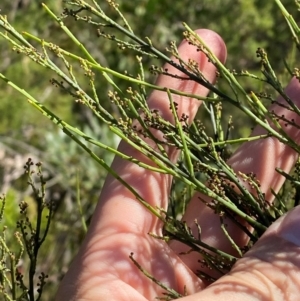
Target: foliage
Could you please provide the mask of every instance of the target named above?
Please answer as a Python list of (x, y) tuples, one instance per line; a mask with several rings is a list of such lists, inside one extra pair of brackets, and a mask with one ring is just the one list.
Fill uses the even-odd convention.
[[(253, 244), (273, 221), (294, 205), (298, 191), (299, 167), (292, 176), (284, 174), (289, 181), (285, 185), (293, 186), (293, 194), (282, 192), (277, 195), (278, 202), (272, 205), (266, 203), (254, 175), (243, 175), (244, 179), (254, 187), (255, 195), (250, 193), (240, 182), (237, 176), (226, 163), (226, 159), (238, 143), (245, 141), (252, 125), (257, 123), (267, 130), (267, 135), (251, 137), (251, 139), (263, 139), (270, 134), (299, 152), (299, 148), (290, 137), (286, 137), (278, 121), (284, 117), (271, 114), (266, 108), (276, 93), (284, 94), (282, 88), (290, 76), (297, 57), (299, 28), (287, 11), (296, 8), (294, 1), (286, 1), (284, 9), (280, 1), (235, 1), (201, 1), (192, 7), (188, 1), (166, 1), (144, 0), (137, 3), (122, 0), (118, 6), (114, 1), (84, 1), (80, 0), (41, 4), (40, 1), (4, 1), (1, 5), (3, 14), (0, 18), (1, 38), (0, 50), (5, 58), (0, 65), (0, 77), (3, 81), (0, 109), (5, 112), (0, 121), (1, 142), (6, 158), (26, 157), (29, 153), (44, 161), (44, 175), (38, 170), (42, 186), (38, 189), (29, 177), (33, 194), (25, 200), (20, 191), (25, 190), (24, 179), (17, 171), (15, 178), (4, 181), (13, 169), (2, 163), (1, 179), (20, 202), (22, 215), (29, 214), (29, 207), (37, 225), (49, 233), (44, 246), (62, 243), (52, 255), (40, 248), (40, 228), (32, 228), (32, 218), (18, 220), (21, 236), (17, 236), (18, 248), (12, 253), (4, 230), (1, 247), (4, 266), (1, 272), (3, 295), (6, 300), (39, 300), (41, 292), (35, 292), (34, 278), (38, 269), (41, 276), (40, 283), (44, 298), (52, 299), (51, 292), (66, 269), (84, 234), (107, 170), (135, 194), (138, 200), (165, 223), (165, 239), (176, 239), (182, 241), (204, 256), (206, 265), (222, 272), (229, 270), (237, 258), (206, 245), (198, 238), (193, 237), (189, 228), (178, 219), (185, 209), (182, 198), (187, 202), (194, 191), (201, 191), (216, 201), (211, 206), (221, 218), (224, 214), (236, 221), (235, 215), (245, 220), (256, 230), (252, 233), (245, 229), (251, 241), (244, 250), (233, 244), (240, 256)], [(146, 168), (172, 175), (174, 179), (169, 212), (150, 207), (148, 203), (109, 167), (113, 154)], [(202, 99), (206, 105), (199, 115), (205, 124), (196, 119), (190, 128), (186, 123), (186, 116), (178, 116), (173, 95), (182, 95), (180, 91), (168, 90), (150, 83), (156, 75), (169, 73), (160, 67), (164, 62), (168, 62), (185, 73), (187, 77), (208, 87), (213, 93)], [(182, 61), (177, 54), (177, 42), (182, 34), (189, 42), (207, 55), (217, 68), (220, 75), (217, 86), (212, 86), (203, 77), (196, 64)], [(191, 29), (200, 26), (216, 29), (224, 38), (231, 56), (225, 68)], [(145, 99), (151, 89), (163, 90), (168, 94), (176, 125), (163, 120), (157, 111), (150, 110)], [(117, 139), (123, 139), (154, 161), (156, 167), (135, 160), (116, 150)], [(179, 164), (173, 164), (164, 154), (164, 145), (174, 145), (183, 152)], [(161, 141), (152, 136), (150, 129), (160, 129), (168, 140)], [(16, 268), (22, 257), (29, 272), (21, 275)], [(155, 139), (157, 149), (148, 146), (140, 136)], [(1, 215), (3, 223), (7, 214), (17, 220), (15, 209), (7, 207), (9, 212)], [(48, 259), (44, 265), (38, 262), (38, 252)], [(179, 58), (179, 65), (169, 59), (170, 53)], [(266, 121), (266, 116), (278, 127), (275, 131)], [(233, 183), (240, 189), (239, 194), (227, 183)], [(48, 208), (50, 215), (48, 219), (41, 212)], [(31, 175), (31, 163), (27, 163), (27, 174)], [(51, 217), (55, 218), (55, 225), (49, 229)], [(138, 120), (140, 127), (133, 127), (134, 120)], [(152, 277), (135, 262), (147, 277)], [(25, 226), (33, 231), (27, 236)], [(45, 287), (46, 274), (51, 275)], [(86, 161), (87, 153), (94, 161)], [(43, 189), (46, 178), (48, 190)], [(199, 95), (188, 95), (199, 100)], [(298, 111), (290, 102), (291, 110)], [(165, 15), (158, 21), (156, 15)], [(232, 27), (239, 28), (233, 34)], [(242, 197), (248, 202), (240, 202)], [(63, 131), (58, 132), (55, 125)]]
[[(15, 249), (11, 246), (14, 245), (7, 235), (7, 227), (4, 226), (0, 237), (1, 253), (1, 268), (0, 272), (1, 286), (1, 293), (5, 300), (40, 300), (43, 293), (44, 286), (48, 275), (43, 272), (38, 273), (37, 268), (38, 260), (40, 257), (39, 251), (47, 236), (55, 209), (55, 202), (45, 200), (45, 183), (41, 168), (41, 163), (36, 163), (36, 176), (39, 182), (38, 184), (35, 178), (35, 172), (31, 169), (34, 164), (29, 158), (24, 167), (28, 178), (28, 183), (32, 189), (36, 208), (33, 215), (29, 212), (28, 208), (32, 209), (28, 202), (23, 200), (19, 204), (20, 215), (17, 220), (16, 225), (17, 230), (14, 234), (15, 239)], [(3, 222), (5, 211), (6, 198), (2, 195), (1, 200), (1, 211), (0, 220)], [(24, 266), (29, 269), (24, 272)], [(26, 256), (23, 255), (26, 251)]]

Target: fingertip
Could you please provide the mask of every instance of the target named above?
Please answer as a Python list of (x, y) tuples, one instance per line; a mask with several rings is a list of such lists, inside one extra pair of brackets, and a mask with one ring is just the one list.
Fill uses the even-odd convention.
[[(199, 65), (199, 69), (203, 72), (205, 77), (210, 81), (213, 81), (215, 74), (215, 68), (209, 61), (205, 54), (199, 51), (196, 46), (192, 45), (188, 40), (184, 39), (179, 46), (178, 49), (181, 59), (187, 62), (190, 60), (196, 61)], [(227, 51), (225, 43), (223, 39), (215, 32), (211, 30), (207, 29), (196, 29), (195, 32), (209, 49), (217, 58), (220, 62), (224, 64), (226, 60), (227, 55)]]
[[(274, 113), (278, 116), (286, 118), (284, 119), (292, 122), (291, 123), (283, 121), (285, 120), (280, 121), (283, 129), (290, 138), (294, 140), (298, 145), (300, 141), (300, 132), (299, 127), (300, 121), (300, 117), (298, 113), (295, 109), (291, 109), (291, 106), (284, 97), (280, 96), (278, 98), (270, 108), (269, 111)], [(284, 92), (290, 99), (296, 107), (300, 108), (300, 85), (299, 80), (295, 77), (293, 77), (290, 82), (285, 89)]]
[[(173, 76), (160, 75), (157, 80), (156, 84), (163, 87), (202, 96), (206, 96), (209, 91), (207, 88), (194, 81), (189, 79), (185, 74), (173, 65), (167, 64), (163, 67)], [(192, 61), (196, 62), (201, 73), (205, 79), (214, 85), (216, 78), (216, 66), (208, 59), (206, 55), (195, 46), (185, 39), (182, 41), (178, 47), (179, 58), (188, 65)], [(223, 64), (226, 60), (227, 52), (225, 44), (222, 38), (218, 34), (211, 30), (205, 29), (198, 29), (194, 32), (198, 34), (203, 42), (218, 59)], [(184, 97), (176, 97), (176, 103), (185, 103), (181, 109), (184, 109), (189, 116), (193, 116), (201, 103), (199, 100), (192, 102), (191, 100)], [(157, 108), (161, 110), (162, 108), (162, 100), (166, 99), (166, 103), (168, 103), (167, 97), (162, 95), (165, 93), (158, 91), (154, 91), (149, 98), (148, 101), (149, 106)], [(171, 60), (179, 65), (182, 65), (174, 56)], [(186, 78), (186, 80), (182, 80), (182, 78)], [(196, 103), (193, 105), (189, 105), (192, 103)], [(164, 117), (168, 119), (165, 115)]]
[(224, 64), (226, 60), (227, 56), (227, 49), (224, 41), (221, 37), (220, 35), (213, 31), (208, 29), (198, 29), (194, 31), (201, 37), (201, 38), (209, 48), (220, 61), (220, 62)]
[[(213, 83), (215, 80), (216, 72), (216, 68), (208, 59), (205, 54), (199, 51), (196, 46), (192, 45), (188, 40), (184, 39), (178, 47), (178, 52), (181, 60), (187, 63), (191, 61), (195, 61), (198, 65), (199, 69), (207, 80)], [(215, 32), (211, 30), (205, 29), (198, 29), (194, 32), (197, 33), (203, 42), (218, 59), (221, 63), (225, 63), (227, 55), (227, 51), (226, 46), (222, 38)], [(188, 86), (183, 85), (181, 80), (176, 81), (173, 76), (172, 80), (167, 76), (161, 75), (158, 79), (157, 84), (163, 86), (170, 88), (183, 90), (183, 92), (197, 92), (190, 88), (194, 85)], [(181, 77), (185, 76), (182, 71), (167, 63), (164, 68), (171, 74)], [(204, 95), (208, 92), (207, 89), (203, 89), (203, 91), (197, 91), (200, 95)], [(173, 57), (172, 60), (178, 63), (178, 60)]]
[(300, 233), (299, 229), (300, 223), (300, 206), (297, 206), (287, 214), (281, 219), (277, 221), (274, 225), (274, 228), (276, 228), (277, 235), (282, 238), (288, 242), (290, 242), (299, 247), (300, 247)]

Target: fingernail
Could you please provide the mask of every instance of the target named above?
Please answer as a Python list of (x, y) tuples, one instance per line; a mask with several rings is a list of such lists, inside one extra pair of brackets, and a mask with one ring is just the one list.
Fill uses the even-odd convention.
[(300, 246), (300, 206), (299, 206), (294, 208), (294, 209), (284, 216), (282, 221), (280, 225), (277, 229), (277, 235), (283, 238), (287, 241), (292, 243), (298, 246)]

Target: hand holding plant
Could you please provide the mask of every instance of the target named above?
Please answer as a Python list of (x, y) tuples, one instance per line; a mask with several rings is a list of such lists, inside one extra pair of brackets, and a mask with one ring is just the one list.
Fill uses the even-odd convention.
[[(7, 72), (1, 71), (0, 78), (8, 87), (16, 90), (35, 108), (66, 134), (76, 148), (66, 147), (63, 157), (58, 155), (63, 147), (55, 138), (43, 148), (52, 150), (59, 168), (77, 170), (77, 164), (71, 155), (82, 158), (79, 147), (91, 157), (94, 165), (109, 173), (91, 222), (94, 195), (88, 188), (82, 203), (80, 190), (87, 181), (93, 182), (96, 174), (84, 172), (85, 176), (80, 183), (77, 171), (76, 189), (71, 189), (69, 204), (77, 208), (71, 213), (70, 223), (66, 222), (66, 214), (60, 206), (64, 199), (52, 200), (46, 192), (48, 179), (41, 174), (41, 194), (29, 177), (36, 199), (31, 207), (24, 199), (19, 203), (26, 227), (31, 228), (31, 236), (22, 228), (21, 234), (16, 233), (21, 252), (11, 251), (5, 230), (0, 237), (2, 250), (1, 293), (6, 300), (40, 300), (52, 294), (82, 238), (89, 229), (76, 257), (61, 283), (56, 300), (151, 300), (155, 299), (208, 300), (270, 300), (298, 298), (300, 289), (297, 281), (299, 274), (297, 219), (299, 208), (295, 208), (286, 216), (280, 217), (299, 204), (300, 187), (299, 134), (300, 114), (299, 85), (300, 71), (292, 66), (296, 60), (295, 53), (283, 57), (285, 71), (277, 75), (272, 65), (276, 59), (261, 47), (255, 51), (261, 67), (260, 73), (253, 69), (237, 71), (225, 67), (226, 48), (221, 38), (212, 31), (204, 30), (193, 31), (186, 23), (179, 23), (185, 40), (178, 48), (173, 39), (163, 51), (164, 42), (153, 42), (129, 23), (121, 11), (128, 3), (119, 6), (115, 1), (75, 0), (64, 2), (63, 12), (57, 14), (46, 4), (42, 4), (45, 16), (53, 21), (49, 36), (40, 37), (40, 33), (20, 31), (11, 25), (6, 15), (0, 15), (1, 39), (13, 46), (5, 51), (13, 51), (36, 68), (43, 68), (47, 75), (38, 78), (49, 80), (59, 99), (51, 94), (54, 103), (53, 107)], [(75, 237), (76, 244), (64, 244), (59, 252), (68, 253), (67, 260), (57, 261), (56, 272), (48, 277), (49, 266), (41, 265), (41, 246), (49, 232), (51, 226), (61, 223), (67, 226), (55, 229), (56, 234), (49, 243)], [(294, 42), (294, 52), (300, 48), (299, 40), (300, 28), (279, 0), (274, 0)], [(84, 118), (66, 118), (62, 112), (61, 97), (71, 106), (84, 113)], [(1, 197), (2, 205), (0, 220), (6, 230), (5, 197)], [(282, 82), (282, 75), (293, 78), (284, 91)], [(149, 83), (147, 69), (158, 78), (156, 84)], [(99, 174), (95, 191), (99, 191), (103, 179)], [(116, 137), (122, 140), (117, 150), (114, 142)], [(42, 215), (43, 208), (51, 210), (49, 216)], [(149, 0), (149, 14), (156, 6)], [(246, 133), (252, 125), (256, 126), (250, 136)], [(35, 84), (36, 74), (29, 68)], [(116, 156), (111, 167), (109, 157)], [(29, 211), (36, 211), (31, 217), (26, 216)], [(59, 229), (65, 229), (64, 235), (59, 235)], [(52, 39), (53, 27), (57, 36)], [(110, 51), (102, 57), (102, 50)], [(245, 142), (237, 150), (236, 145)], [(17, 269), (22, 261), (23, 269)], [(37, 91), (43, 89), (37, 84)]]
[[(195, 300), (287, 300), (289, 296), (300, 296), (299, 276), (300, 272), (299, 247), (300, 241), (298, 228), (300, 208), (296, 208), (272, 225), (249, 252), (237, 262), (229, 273), (210, 285), (196, 277), (195, 273), (202, 269), (204, 273), (216, 278), (222, 275), (215, 270), (211, 271), (201, 263), (201, 254), (194, 252), (188, 252), (189, 248), (177, 241), (167, 242), (152, 236), (162, 236), (163, 222), (136, 200), (136, 196), (110, 175), (107, 179), (85, 240), (61, 285), (56, 300), (153, 300), (164, 293), (173, 298), (182, 296), (182, 300), (190, 301)], [(291, 170), (297, 158), (296, 151), (280, 142), (274, 136), (266, 139), (246, 142), (233, 155), (227, 163), (236, 171), (248, 175), (253, 173), (267, 202), (271, 204), (274, 199), (271, 189), (277, 194), (285, 178), (275, 171), (276, 167), (287, 173)], [(153, 208), (167, 209), (172, 180), (171, 176), (142, 168), (133, 163), (116, 158), (111, 168), (123, 179)], [(220, 218), (208, 204), (215, 201), (197, 191), (188, 206), (183, 219), (192, 230), (194, 237), (198, 236), (201, 228), (201, 242), (234, 256), (238, 255), (231, 242), (221, 229)], [(156, 80), (159, 86), (205, 97), (209, 90), (194, 82), (182, 80), (184, 74), (167, 64), (164, 69), (175, 75), (172, 79), (163, 74)], [(211, 83), (215, 82), (216, 69), (203, 53), (198, 52), (185, 41), (179, 47), (180, 58), (196, 61), (205, 78)], [(158, 111), (165, 120), (175, 123), (170, 107), (170, 99), (167, 92), (154, 91), (148, 99), (149, 108)], [(172, 99), (177, 109), (178, 116), (186, 114), (188, 124), (191, 124), (201, 102), (188, 97), (175, 95)], [(221, 38), (211, 31), (199, 30), (198, 33), (220, 61), (224, 62), (226, 55), (225, 46)], [(249, 239), (243, 230), (231, 220), (226, 220), (226, 230), (239, 248), (244, 248)], [(287, 103), (280, 97), (270, 109), (299, 125), (300, 119), (298, 115), (282, 106)], [(152, 161), (122, 140), (119, 151), (140, 161), (154, 166)], [(294, 77), (285, 91), (296, 106), (300, 106), (300, 84)], [(298, 144), (300, 140), (298, 128), (288, 124), (284, 131)], [(178, 158), (180, 152), (174, 147), (167, 145), (164, 150), (174, 164)], [(262, 135), (266, 133), (265, 129), (257, 125), (252, 135)], [(152, 130), (155, 139), (162, 139), (160, 130)], [(149, 138), (145, 138), (145, 142), (155, 148), (155, 142)], [(148, 278), (142, 275), (140, 270), (147, 274)], [(251, 233), (251, 228), (242, 223)], [(137, 121), (133, 126), (141, 127)], [(250, 192), (255, 190), (249, 186)]]

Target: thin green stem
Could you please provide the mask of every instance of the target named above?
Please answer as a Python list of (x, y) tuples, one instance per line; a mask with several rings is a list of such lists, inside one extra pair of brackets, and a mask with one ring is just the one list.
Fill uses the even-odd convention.
[[(62, 20), (54, 14), (46, 4), (42, 3), (42, 5), (45, 9), (48, 14), (58, 23), (61, 28), (70, 38), (81, 50), (83, 54), (87, 57), (88, 60), (95, 64), (100, 66), (100, 65), (93, 57), (84, 46), (75, 36), (64, 24)], [(116, 85), (112, 79), (108, 76), (106, 72), (102, 71), (102, 73), (106, 80), (116, 89), (121, 92), (120, 88)]]
[(186, 136), (183, 131), (181, 123), (178, 117), (178, 113), (172, 98), (172, 96), (168, 88), (167, 91), (167, 92), (171, 107), (172, 113), (175, 119), (175, 127), (178, 129), (179, 135), (181, 139), (183, 147), (183, 150), (185, 157), (189, 173), (192, 178), (196, 177), (195, 176), (194, 172), (194, 168), (192, 162), (189, 149), (188, 149), (185, 137)]

